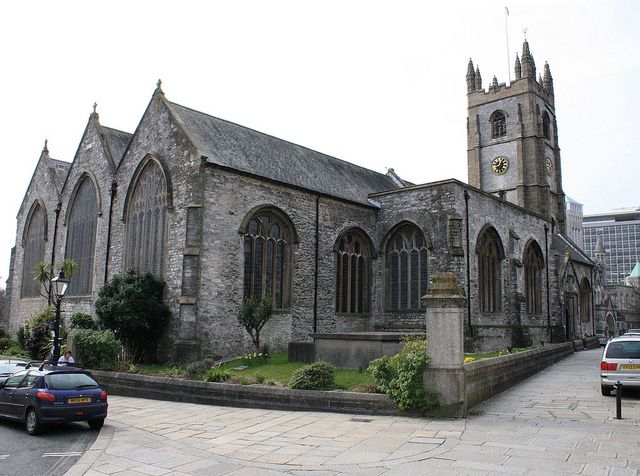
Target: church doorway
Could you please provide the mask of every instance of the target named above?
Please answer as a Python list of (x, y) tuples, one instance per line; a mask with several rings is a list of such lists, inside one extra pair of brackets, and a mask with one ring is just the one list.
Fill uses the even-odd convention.
[(575, 295), (571, 294), (565, 294), (565, 324), (566, 338), (568, 341), (573, 339), (575, 335), (575, 321), (577, 314), (577, 300)]

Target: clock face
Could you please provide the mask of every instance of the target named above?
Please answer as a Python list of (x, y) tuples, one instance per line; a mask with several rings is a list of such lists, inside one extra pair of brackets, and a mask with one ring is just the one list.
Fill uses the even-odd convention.
[(553, 166), (551, 159), (550, 158), (546, 158), (545, 165), (546, 172), (548, 176), (552, 176)]
[(503, 174), (507, 171), (509, 166), (509, 160), (505, 157), (500, 156), (493, 159), (491, 163), (491, 170), (496, 174)]

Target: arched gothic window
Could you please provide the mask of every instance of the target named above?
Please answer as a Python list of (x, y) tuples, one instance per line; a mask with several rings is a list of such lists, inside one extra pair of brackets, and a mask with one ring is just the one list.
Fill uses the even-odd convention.
[(34, 281), (34, 275), (36, 264), (44, 261), (45, 246), (46, 214), (44, 208), (39, 204), (34, 207), (27, 225), (27, 231), (25, 235), (24, 248), (22, 282), (22, 288), (21, 292), (22, 298), (30, 298), (40, 296), (40, 284)]
[(288, 308), (290, 304), (289, 294), (290, 282), (290, 258), (292, 238), (292, 234), (283, 219), (269, 211), (261, 211), (250, 219), (243, 238), (244, 246), (244, 296), (260, 300), (266, 293), (271, 295), (274, 309)]
[(134, 268), (140, 271), (149, 271), (159, 276), (163, 275), (164, 269), (167, 222), (167, 186), (164, 174), (159, 164), (153, 160), (149, 160), (140, 173), (135, 183), (134, 189), (130, 195), (127, 214), (127, 238), (125, 260), (125, 268)]
[(581, 319), (583, 323), (591, 322), (591, 286), (587, 278), (583, 278), (582, 282), (580, 286), (581, 314)]
[(549, 114), (545, 111), (542, 116), (542, 120), (543, 134), (545, 139), (550, 140), (551, 138), (551, 130), (550, 119)]
[(367, 240), (360, 231), (352, 230), (342, 235), (338, 243), (336, 257), (336, 312), (354, 314), (368, 313), (370, 308), (369, 303), (369, 292), (370, 282), (369, 271), (371, 255)]
[(98, 206), (95, 186), (89, 177), (85, 177), (78, 188), (72, 203), (67, 221), (67, 238), (65, 250), (66, 258), (74, 261), (78, 266), (69, 285), (67, 295), (87, 295), (91, 293), (92, 289)]
[(492, 128), (492, 137), (494, 138), (501, 137), (506, 135), (506, 119), (505, 114), (501, 111), (497, 111), (492, 114), (491, 120)]
[(496, 231), (492, 228), (488, 228), (479, 236), (477, 245), (478, 265), (478, 281), (479, 303), (480, 312), (487, 313), (492, 313), (500, 311), (501, 307), (501, 262), (504, 255), (500, 241)]
[(542, 314), (542, 271), (544, 264), (542, 252), (538, 244), (534, 240), (528, 244), (524, 254), (524, 276), (525, 292), (526, 312), (529, 314)]
[(417, 310), (422, 306), (421, 297), (426, 293), (428, 281), (427, 263), (428, 257), (426, 243), (422, 233), (415, 225), (407, 224), (402, 226), (389, 238), (386, 248), (386, 260), (387, 310)]

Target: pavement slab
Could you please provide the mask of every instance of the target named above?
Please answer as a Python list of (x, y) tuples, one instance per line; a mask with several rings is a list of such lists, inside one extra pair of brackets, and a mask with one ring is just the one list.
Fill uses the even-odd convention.
[(432, 474), (443, 475), (544, 474), (575, 475), (640, 476), (640, 394), (623, 395), (623, 420), (615, 420), (615, 398), (601, 396), (598, 382), (600, 349), (576, 353), (474, 408), (466, 419), (441, 419), (372, 415), (362, 422), (362, 415), (338, 414), (307, 411), (303, 412), (222, 407), (111, 396), (109, 417), (91, 449), (68, 471), (67, 476), (94, 475), (250, 475), (329, 475), (406, 476)]

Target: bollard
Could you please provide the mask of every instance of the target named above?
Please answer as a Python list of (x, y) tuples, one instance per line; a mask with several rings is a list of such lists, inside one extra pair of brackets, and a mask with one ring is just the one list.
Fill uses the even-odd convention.
[(622, 385), (620, 381), (617, 381), (616, 386), (615, 384), (616, 392), (616, 419), (622, 419), (621, 412), (621, 403), (622, 389)]

